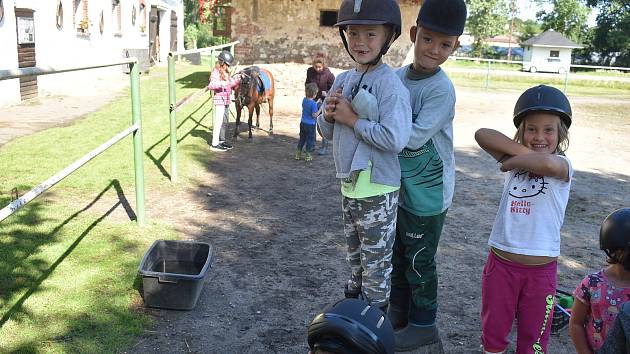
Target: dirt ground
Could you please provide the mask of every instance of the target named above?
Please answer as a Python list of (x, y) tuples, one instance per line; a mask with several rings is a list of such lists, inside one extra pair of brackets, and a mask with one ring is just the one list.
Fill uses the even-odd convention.
[[(273, 136), (259, 129), (250, 144), (244, 131), (232, 151), (219, 154), (186, 192), (157, 198), (147, 195), (147, 217), (168, 222), (186, 238), (209, 242), (214, 246), (213, 266), (194, 311), (145, 310), (156, 318), (155, 326), (146, 330), (125, 352), (133, 353), (307, 353), (306, 327), (316, 313), (327, 304), (339, 299), (349, 271), (345, 261), (345, 248), (341, 221), (339, 183), (335, 180), (332, 156), (316, 156), (312, 164), (293, 160), (299, 127), (300, 104), (306, 66), (299, 64), (260, 65), (273, 72), (277, 82)], [(458, 98), (455, 125), (456, 167), (456, 193), (447, 217), (437, 258), (440, 278), (438, 322), (445, 353), (478, 353), (480, 330), (479, 309), (481, 272), (488, 252), (487, 241), (501, 193), (502, 177), (495, 162), (475, 145), (472, 133), (480, 127), (491, 127), (512, 135), (511, 112), (519, 92), (486, 92), (482, 89), (457, 88)], [(571, 146), (567, 154), (575, 169), (570, 199), (562, 232), (562, 255), (559, 260), (559, 288), (572, 291), (584, 275), (603, 266), (604, 258), (597, 244), (598, 224), (611, 210), (630, 205), (628, 186), (630, 178), (630, 118), (621, 112), (587, 113), (586, 108), (599, 103), (618, 102), (611, 98), (601, 99), (570, 97), (574, 107), (574, 123), (571, 129)], [(550, 353), (574, 353), (565, 330), (551, 339)], [(200, 128), (189, 138), (210, 140), (211, 133)], [(268, 129), (268, 116), (265, 110), (261, 118), (261, 128)]]

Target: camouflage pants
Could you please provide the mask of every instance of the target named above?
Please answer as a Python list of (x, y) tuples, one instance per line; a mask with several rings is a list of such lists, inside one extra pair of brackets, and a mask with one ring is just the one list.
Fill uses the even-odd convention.
[(395, 237), (397, 205), (398, 201), (398, 190), (384, 195), (357, 199), (343, 197), (342, 205), (344, 224), (344, 230), (347, 246), (347, 260), (350, 266), (352, 274), (348, 284), (349, 288), (362, 289), (363, 294), (372, 305), (381, 306), (388, 304), (391, 286), (390, 281), (392, 269), (392, 249)]

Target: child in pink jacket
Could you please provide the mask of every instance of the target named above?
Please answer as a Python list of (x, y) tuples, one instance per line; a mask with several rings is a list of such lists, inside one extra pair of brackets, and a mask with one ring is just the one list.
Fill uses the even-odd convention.
[(232, 148), (232, 145), (226, 142), (225, 137), (225, 133), (227, 129), (229, 112), (229, 107), (231, 100), (231, 95), (232, 89), (240, 83), (240, 75), (231, 79), (228, 68), (234, 64), (234, 56), (228, 51), (223, 51), (218, 55), (215, 67), (211, 75), (210, 81), (207, 87), (214, 92), (214, 106), (213, 129), (211, 148), (214, 151), (226, 151)]

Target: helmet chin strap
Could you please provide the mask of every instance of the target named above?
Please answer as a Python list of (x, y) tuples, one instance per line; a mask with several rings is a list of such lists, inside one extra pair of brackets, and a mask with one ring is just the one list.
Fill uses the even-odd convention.
[[(378, 55), (373, 60), (366, 64), (367, 66), (365, 70), (362, 74), (357, 84), (351, 92), (352, 98), (357, 94), (360, 89), (360, 86), (365, 75), (369, 70), (371, 66), (378, 64), (384, 54), (388, 51), (393, 35), (393, 31), (390, 31), (388, 37), (380, 51)], [(344, 34), (342, 29), (340, 27), (340, 33), (345, 47), (348, 53), (355, 62), (357, 61), (351, 54)]]

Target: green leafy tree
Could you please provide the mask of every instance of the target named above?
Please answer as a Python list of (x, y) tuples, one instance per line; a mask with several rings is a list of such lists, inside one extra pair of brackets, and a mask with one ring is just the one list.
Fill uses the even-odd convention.
[(506, 32), (506, 25), (509, 20), (509, 5), (507, 0), (467, 0), (468, 12), (467, 27), (468, 31), (474, 38), (472, 54), (478, 56), (482, 54), (486, 45), (487, 39), (496, 35), (501, 34)]
[(542, 10), (537, 13), (537, 19), (541, 22), (542, 30), (545, 31), (551, 29), (561, 33), (568, 38), (578, 43), (582, 41), (587, 31), (587, 20), (591, 10), (579, 0), (550, 0), (548, 1), (541, 1), (541, 3), (550, 3), (554, 7), (549, 11)]
[(196, 25), (199, 21), (199, 4), (198, 0), (184, 0), (184, 27), (187, 28), (191, 25)]
[(527, 20), (525, 21), (517, 21), (515, 25), (517, 33), (519, 33), (519, 38), (520, 42), (523, 42), (530, 38), (542, 33), (542, 29), (539, 23), (533, 20)]
[(597, 7), (600, 11), (597, 17), (597, 26), (594, 31), (592, 41), (592, 48), (601, 55), (601, 64), (605, 65), (609, 65), (614, 62), (614, 65), (626, 67), (630, 66), (630, 2), (627, 0), (587, 0), (588, 6)]

